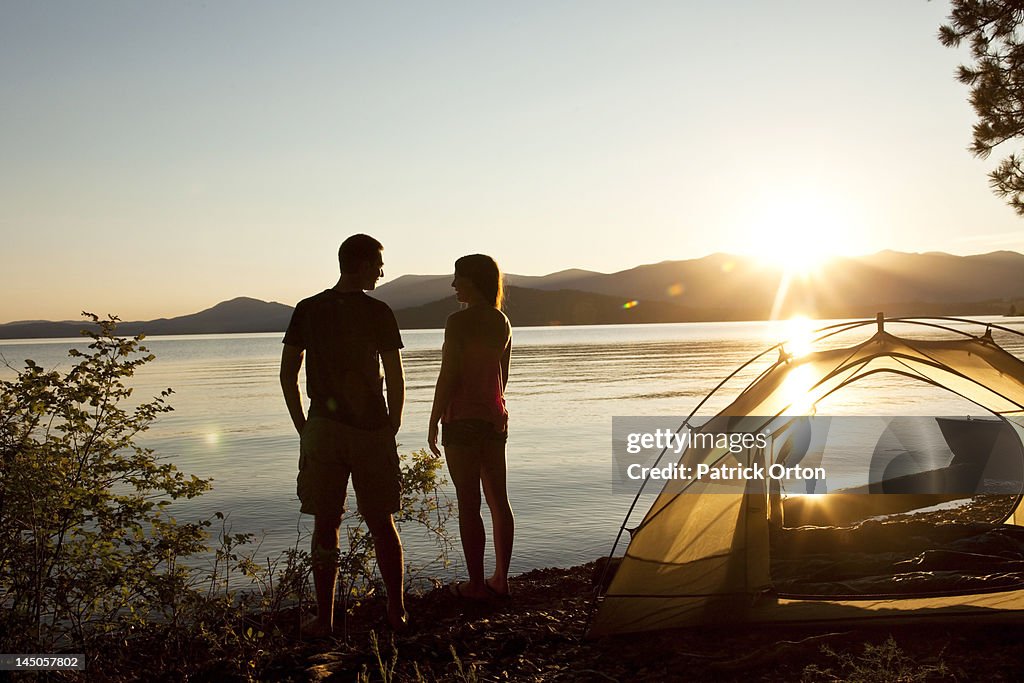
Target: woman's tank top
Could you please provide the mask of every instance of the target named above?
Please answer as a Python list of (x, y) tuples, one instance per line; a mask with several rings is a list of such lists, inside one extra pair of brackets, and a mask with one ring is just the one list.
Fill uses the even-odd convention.
[(502, 362), (505, 349), (486, 345), (480, 340), (471, 338), (465, 342), (461, 350), (458, 377), (454, 391), (442, 419), (446, 423), (458, 420), (472, 419), (489, 421), (497, 432), (507, 432), (508, 415), (503, 393)]

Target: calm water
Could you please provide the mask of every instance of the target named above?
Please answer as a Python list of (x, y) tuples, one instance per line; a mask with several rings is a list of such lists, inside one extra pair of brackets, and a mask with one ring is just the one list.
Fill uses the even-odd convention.
[[(606, 554), (633, 498), (611, 492), (611, 418), (616, 415), (686, 415), (723, 378), (756, 353), (789, 334), (779, 323), (758, 323), (516, 328), (507, 399), (510, 411), (509, 490), (518, 525), (512, 571), (517, 573), (541, 566), (578, 564)], [(214, 491), (176, 508), (179, 519), (206, 518), (216, 511), (228, 513), (235, 532), (252, 531), (264, 536), (261, 554), (272, 555), (294, 544), (299, 533), (307, 532), (309, 518), (300, 516), (293, 488), (299, 443), (284, 406), (277, 379), (282, 335), (276, 334), (155, 337), (144, 342), (158, 359), (140, 371), (134, 384), (137, 396), (150, 397), (163, 387), (172, 387), (174, 412), (160, 418), (143, 440), (183, 471), (214, 479)], [(835, 414), (965, 414), (971, 408), (954, 396), (906, 379), (875, 375), (836, 395)], [(404, 331), (408, 397), (399, 450), (405, 452), (425, 447), (426, 425), (440, 359), (441, 330)], [(45, 367), (68, 367), (69, 340), (33, 341), (0, 343), (0, 354), (15, 367), (30, 357)], [(701, 414), (713, 414), (763, 366), (751, 367), (734, 386), (736, 390), (708, 404)], [(1020, 357), (1024, 351), (1018, 338), (997, 335), (997, 340)], [(869, 337), (871, 327), (834, 341), (848, 344)], [(407, 549), (411, 562), (421, 550), (413, 540)], [(937, 332), (915, 331), (915, 337), (936, 336)], [(648, 507), (640, 504), (634, 523)]]

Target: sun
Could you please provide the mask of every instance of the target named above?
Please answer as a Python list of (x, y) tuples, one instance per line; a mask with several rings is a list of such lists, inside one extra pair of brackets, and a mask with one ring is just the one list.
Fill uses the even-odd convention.
[(802, 276), (812, 274), (834, 256), (849, 254), (854, 227), (840, 204), (821, 196), (805, 196), (771, 200), (758, 206), (749, 224), (749, 250), (763, 265), (782, 269), (786, 274)]

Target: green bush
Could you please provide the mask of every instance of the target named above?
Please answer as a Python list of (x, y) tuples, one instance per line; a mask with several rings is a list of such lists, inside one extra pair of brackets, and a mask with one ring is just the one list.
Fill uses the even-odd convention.
[(889, 635), (885, 642), (877, 645), (865, 641), (862, 655), (847, 652), (837, 651), (828, 646), (823, 646), (820, 651), (838, 666), (838, 671), (829, 666), (809, 665), (803, 670), (802, 683), (811, 683), (841, 681), (848, 683), (923, 683), (927, 681), (948, 680), (952, 678), (951, 673), (939, 656), (933, 658), (937, 663), (917, 663), (900, 648), (893, 637)]
[[(166, 510), (173, 500), (192, 498), (210, 489), (210, 482), (181, 472), (134, 441), (160, 415), (173, 409), (165, 402), (172, 390), (128, 408), (133, 390), (125, 384), (138, 367), (155, 359), (141, 343), (143, 337), (117, 338), (117, 318), (86, 315), (97, 328), (83, 333), (91, 339), (87, 352), (68, 351), (76, 363), (66, 372), (46, 370), (29, 359), (12, 380), (0, 381), (0, 651), (12, 653), (85, 652), (90, 680), (135, 680), (143, 668), (168, 680), (181, 680), (197, 672), (220, 679), (254, 680), (293, 637), (296, 620), (281, 617), (309, 599), (309, 553), (296, 546), (277, 557), (260, 560), (252, 533), (233, 533), (225, 515), (217, 512), (214, 520), (180, 523)], [(420, 526), (438, 542), (437, 560), (446, 563), (450, 540), (444, 528), (452, 514), (452, 503), (437, 488), (441, 459), (421, 450), (403, 459), (403, 507), (395, 521)], [(345, 605), (350, 608), (379, 589), (372, 545), (357, 517), (349, 518), (348, 544), (342, 554)], [(220, 520), (213, 548), (208, 544), (214, 521)], [(212, 567), (200, 569), (199, 557), (213, 559)]]
[[(416, 581), (419, 575), (436, 567), (447, 568), (449, 564), (448, 555), (452, 542), (446, 526), (454, 514), (454, 505), (438, 486), (444, 481), (441, 471), (443, 459), (430, 453), (424, 448), (402, 457), (400, 476), (402, 492), (401, 508), (394, 516), (396, 525), (400, 531), (411, 526), (423, 532), (434, 542), (437, 552), (432, 561), (424, 565), (407, 563), (407, 585)], [(372, 539), (358, 513), (350, 512), (342, 518), (342, 528), (346, 530), (347, 541), (342, 541), (339, 562), (339, 596), (347, 612), (362, 600), (383, 590), (383, 585), (377, 569)]]
[(123, 405), (133, 391), (123, 383), (139, 366), (154, 359), (140, 343), (142, 336), (128, 339), (114, 337), (117, 319), (86, 314), (100, 329), (90, 333), (89, 352), (69, 351), (78, 362), (67, 372), (47, 371), (29, 359), (13, 381), (0, 382), (0, 606), (0, 625), (4, 651), (45, 653), (92, 648), (95, 640), (157, 618), (174, 620), (189, 573), (179, 560), (205, 550), (205, 536), (200, 524), (179, 524), (163, 510), (171, 500), (194, 497), (209, 489), (209, 481), (185, 475), (133, 441), (161, 414), (171, 410), (165, 401), (171, 390), (127, 410)]

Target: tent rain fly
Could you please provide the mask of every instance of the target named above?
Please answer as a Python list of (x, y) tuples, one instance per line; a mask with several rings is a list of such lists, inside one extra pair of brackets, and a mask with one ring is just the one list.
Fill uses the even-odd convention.
[[(721, 622), (836, 621), (917, 618), (935, 615), (1005, 615), (1024, 610), (1024, 573), (1016, 580), (988, 589), (975, 586), (919, 590), (901, 596), (882, 589), (852, 597), (837, 593), (810, 598), (786, 596), (773, 572), (782, 560), (774, 539), (804, 532), (776, 529), (780, 503), (765, 481), (722, 482), (696, 478), (681, 485), (668, 482), (638, 526), (631, 530), (630, 543), (602, 597), (589, 631), (592, 636)], [(851, 383), (877, 373), (894, 373), (949, 390), (1000, 417), (1020, 442), (1024, 437), (1024, 363), (994, 342), (991, 329), (1024, 336), (1006, 327), (960, 319), (886, 319), (880, 318), (844, 323), (819, 330), (818, 341), (878, 323), (874, 335), (855, 345), (815, 351), (796, 357), (779, 344), (761, 356), (778, 351), (778, 358), (724, 409), (699, 429), (745, 431), (774, 428), (793, 415), (812, 415), (816, 404)], [(679, 466), (701, 463), (765, 463), (765, 449), (730, 453), (728, 449), (690, 446), (680, 457)], [(849, 502), (885, 509), (884, 500), (907, 509), (928, 506), (932, 499), (901, 500), (890, 494), (829, 494), (818, 503), (823, 509)], [(1008, 501), (999, 532), (1014, 533), (1024, 522), (1020, 489), (1002, 498)], [(916, 339), (892, 334), (884, 327), (897, 322), (950, 333), (943, 338)], [(984, 325), (985, 332), (978, 336), (945, 325), (949, 322)], [(843, 533), (877, 533), (865, 527)], [(923, 561), (937, 557), (922, 550)], [(831, 590), (822, 582), (815, 589)]]

